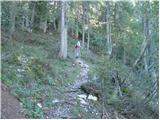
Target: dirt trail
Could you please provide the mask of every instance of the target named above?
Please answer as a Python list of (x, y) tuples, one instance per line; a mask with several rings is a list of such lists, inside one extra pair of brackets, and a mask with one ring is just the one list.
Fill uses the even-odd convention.
[[(77, 77), (74, 83), (73, 84), (68, 86), (67, 89), (68, 87), (68, 92), (65, 93), (65, 97), (64, 98), (66, 99), (56, 101), (57, 106), (50, 110), (45, 112), (45, 114), (44, 118), (68, 118), (72, 119), (73, 117), (72, 115), (71, 117), (71, 112), (75, 107), (78, 103), (77, 102), (77, 96), (81, 94), (84, 94), (79, 88), (82, 84), (88, 81), (88, 76), (89, 66), (82, 61), (83, 60), (78, 59), (77, 61), (76, 59), (76, 64), (80, 65), (81, 67), (80, 73)], [(80, 103), (80, 107), (81, 107), (85, 110), (87, 111), (85, 112), (90, 112), (99, 118), (100, 118), (100, 115), (94, 106), (90, 104), (89, 100), (87, 100), (83, 101), (85, 100), (81, 101), (84, 103)], [(78, 118), (83, 118), (83, 116), (79, 114)]]
[[(77, 77), (75, 81), (71, 84), (67, 86), (67, 89), (64, 94), (64, 98), (62, 99), (56, 99), (56, 98), (52, 101), (54, 105), (52, 108), (48, 109), (43, 109), (44, 114), (43, 118), (48, 119), (53, 119), (59, 118), (64, 119), (82, 119), (80, 118), (87, 119), (98, 119), (96, 118), (100, 119), (102, 111), (98, 101), (94, 101), (88, 98), (87, 100), (85, 97), (86, 95), (79, 89), (82, 84), (86, 82), (88, 82), (88, 76), (89, 66), (81, 60), (77, 59), (75, 63), (81, 67), (80, 72)], [(2, 84), (2, 89), (1, 94), (2, 92), (1, 111), (2, 117), (0, 118), (16, 118), (16, 119), (20, 118), (24, 118), (22, 115), (22, 109), (20, 105), (20, 103), (14, 96), (10, 95), (9, 90), (4, 86), (6, 85)], [(107, 113), (110, 115), (105, 118), (121, 118), (123, 117), (118, 117), (118, 115), (114, 113), (113, 115), (113, 110), (108, 107), (107, 109)], [(73, 111), (78, 108), (77, 107), (81, 108), (82, 110), (75, 112), (78, 115), (73, 115)]]
[(1, 118), (6, 119), (18, 119), (22, 118), (20, 119), (24, 118), (22, 115), (22, 109), (20, 105), (20, 102), (13, 96), (9, 93), (9, 91), (4, 84), (1, 83)]

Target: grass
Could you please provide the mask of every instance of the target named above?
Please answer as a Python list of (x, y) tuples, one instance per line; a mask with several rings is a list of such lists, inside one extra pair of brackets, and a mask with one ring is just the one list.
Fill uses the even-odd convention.
[[(18, 98), (23, 105), (24, 112), (23, 113), (26, 118), (43, 118), (43, 110), (36, 104), (40, 103), (44, 107), (48, 108), (53, 107), (52, 100), (57, 99), (61, 99), (64, 97), (63, 93), (67, 88), (66, 86), (73, 82), (76, 78), (77, 74), (79, 74), (80, 70), (78, 66), (73, 68), (74, 58), (74, 50), (68, 50), (71, 57), (65, 60), (60, 60), (56, 57), (57, 53), (57, 47), (58, 35), (53, 35), (57, 37), (53, 37), (52, 35), (47, 35), (43, 33), (29, 33), (23, 32), (19, 33), (19, 31), (14, 34), (12, 50), (9, 43), (2, 46), (2, 55), (10, 54), (6, 57), (2, 58), (2, 82), (9, 87), (12, 94)], [(71, 44), (68, 46), (73, 46), (71, 41)], [(2, 38), (2, 40), (6, 38)]]

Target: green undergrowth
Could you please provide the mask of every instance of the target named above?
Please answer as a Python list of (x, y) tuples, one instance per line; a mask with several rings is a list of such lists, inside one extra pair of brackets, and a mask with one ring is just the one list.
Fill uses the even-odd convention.
[[(103, 56), (98, 58), (100, 59), (99, 61), (96, 65), (91, 67), (89, 73), (89, 78), (91, 82), (94, 82), (99, 83), (103, 86), (101, 87), (102, 91), (102, 95), (103, 94), (105, 98), (103, 101), (105, 102), (106, 108), (109, 107), (113, 108), (120, 114), (121, 114), (127, 118), (141, 118), (143, 119), (148, 118), (152, 118), (157, 117), (158, 110), (156, 110), (157, 107), (154, 108), (154, 111), (152, 107), (151, 109), (151, 105), (144, 105), (144, 99), (141, 93), (143, 93), (143, 91), (135, 88), (140, 86), (132, 86), (135, 84), (131, 85), (132, 80), (133, 81), (138, 81), (134, 78), (137, 78), (130, 69), (129, 67), (125, 66), (122, 62), (115, 59), (108, 59), (108, 57), (107, 56)], [(122, 96), (120, 96), (118, 91), (117, 88), (118, 88), (115, 81), (114, 82), (115, 78), (119, 83)], [(148, 85), (146, 85), (143, 87), (148, 87)], [(103, 85), (102, 83), (103, 81)]]
[[(55, 38), (51, 35), (47, 35), (43, 33), (30, 33), (22, 32), (14, 35), (12, 43), (12, 49), (9, 44), (4, 44), (2, 47), (2, 75), (1, 80), (10, 90), (13, 95), (17, 97), (17, 98), (22, 104), (24, 109), (23, 113), (26, 118), (43, 118), (43, 108), (49, 108), (55, 105), (51, 102), (55, 99), (63, 99), (65, 90), (67, 90), (67, 86), (71, 84), (76, 78), (77, 74), (79, 74), (80, 68), (77, 66), (73, 66), (74, 59), (70, 58), (63, 60), (58, 59), (57, 55), (58, 50), (57, 43), (59, 39), (57, 34)], [(38, 105), (40, 103), (42, 107)], [(74, 54), (73, 52), (69, 54)], [(69, 51), (72, 52), (72, 50)], [(4, 39), (6, 38), (1, 38)]]

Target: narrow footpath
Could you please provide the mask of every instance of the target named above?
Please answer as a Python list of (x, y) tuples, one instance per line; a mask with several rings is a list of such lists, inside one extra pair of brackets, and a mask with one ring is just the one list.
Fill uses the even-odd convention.
[(76, 109), (77, 105), (79, 107), (82, 109), (83, 109), (83, 111), (82, 113), (78, 113), (78, 118), (82, 118), (86, 117), (82, 114), (83, 112), (92, 114), (93, 118), (100, 118), (100, 114), (97, 109), (92, 103), (97, 101), (93, 99), (93, 101), (91, 97), (89, 98), (91, 99), (86, 99), (86, 94), (84, 93), (79, 89), (82, 84), (87, 82), (88, 80), (88, 76), (89, 66), (81, 60), (79, 59), (77, 59), (75, 63), (81, 67), (80, 72), (76, 79), (72, 84), (67, 87), (68, 89), (65, 94), (65, 99), (61, 100), (55, 100), (56, 107), (46, 112), (44, 118), (59, 118), (72, 119), (74, 118), (71, 113), (75, 107)]

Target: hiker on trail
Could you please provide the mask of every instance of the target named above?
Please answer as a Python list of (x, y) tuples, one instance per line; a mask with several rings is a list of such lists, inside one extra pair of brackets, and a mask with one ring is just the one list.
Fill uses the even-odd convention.
[(75, 50), (76, 58), (79, 58), (80, 56), (80, 49), (81, 45), (80, 47), (80, 41), (78, 40), (77, 44), (75, 46)]

